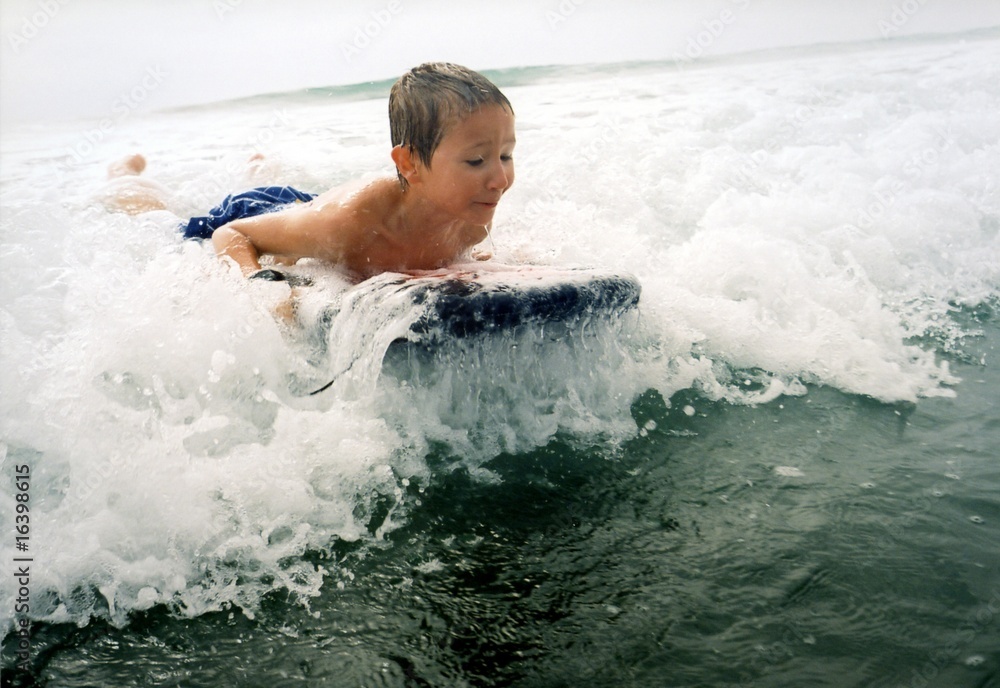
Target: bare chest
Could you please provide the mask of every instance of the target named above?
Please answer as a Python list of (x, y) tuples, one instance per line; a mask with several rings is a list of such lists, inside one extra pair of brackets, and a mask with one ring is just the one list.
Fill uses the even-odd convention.
[(452, 230), (428, 235), (415, 234), (411, 237), (399, 237), (383, 232), (378, 232), (359, 243), (357, 251), (353, 251), (347, 266), (353, 270), (367, 274), (389, 271), (428, 270), (439, 268), (455, 261), (477, 241), (467, 230)]

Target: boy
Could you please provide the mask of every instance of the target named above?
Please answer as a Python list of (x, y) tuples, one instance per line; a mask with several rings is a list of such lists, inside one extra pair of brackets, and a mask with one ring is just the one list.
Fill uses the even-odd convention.
[(314, 198), (288, 187), (268, 187), (227, 199), (229, 206), (205, 218), (192, 218), (184, 235), (211, 238), (218, 255), (235, 261), (246, 276), (282, 280), (282, 274), (261, 269), (260, 256), (267, 254), (286, 259), (310, 257), (339, 265), (363, 278), (387, 271), (432, 270), (453, 262), (488, 236), (496, 206), (514, 181), (513, 150), (515, 145), (514, 114), (508, 99), (485, 77), (467, 68), (445, 63), (427, 63), (408, 71), (392, 87), (389, 99), (392, 152), (398, 177), (332, 189)]

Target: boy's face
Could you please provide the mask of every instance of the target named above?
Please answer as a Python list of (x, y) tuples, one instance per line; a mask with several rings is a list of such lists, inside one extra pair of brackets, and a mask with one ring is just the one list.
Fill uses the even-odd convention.
[(515, 145), (514, 116), (500, 105), (486, 105), (450, 126), (432, 156), (430, 167), (419, 165), (422, 184), (421, 192), (441, 210), (473, 225), (486, 225), (491, 223), (498, 201), (514, 182), (513, 150)]

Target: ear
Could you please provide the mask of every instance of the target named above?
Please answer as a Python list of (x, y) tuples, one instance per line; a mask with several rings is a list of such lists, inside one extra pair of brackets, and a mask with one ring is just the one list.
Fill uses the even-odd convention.
[(398, 145), (391, 150), (391, 156), (395, 164), (398, 173), (408, 184), (412, 184), (416, 180), (418, 176), (416, 161), (412, 148), (408, 146)]

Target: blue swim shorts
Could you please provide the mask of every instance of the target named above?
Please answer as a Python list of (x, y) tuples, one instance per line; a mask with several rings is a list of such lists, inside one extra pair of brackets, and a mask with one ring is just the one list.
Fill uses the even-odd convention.
[(207, 216), (194, 217), (181, 227), (185, 239), (209, 239), (216, 229), (232, 221), (279, 210), (286, 205), (297, 202), (307, 202), (313, 199), (315, 195), (299, 191), (289, 186), (270, 186), (257, 188), (244, 192), (228, 196), (217, 206), (211, 209)]

